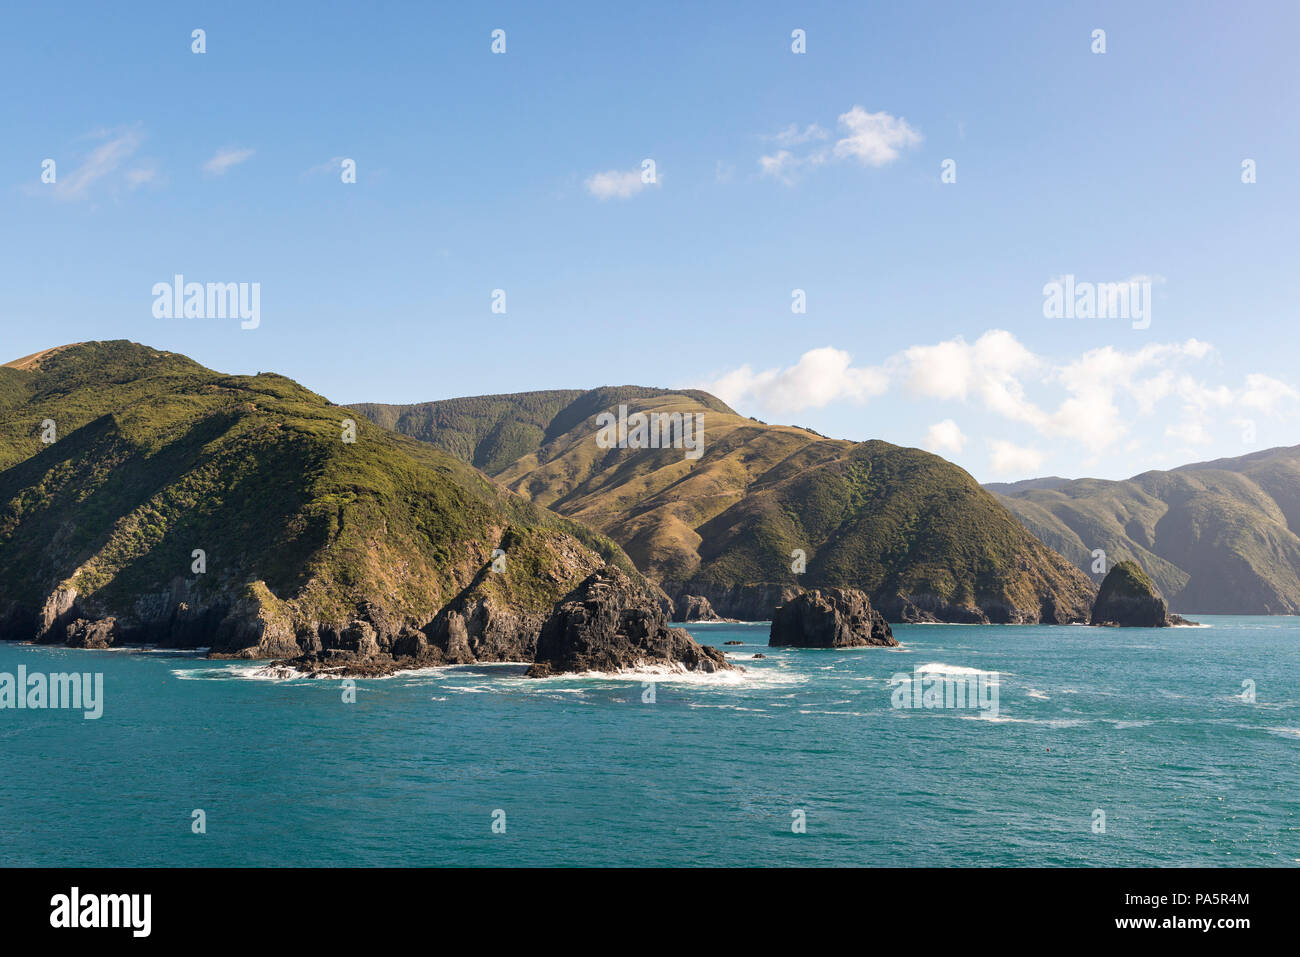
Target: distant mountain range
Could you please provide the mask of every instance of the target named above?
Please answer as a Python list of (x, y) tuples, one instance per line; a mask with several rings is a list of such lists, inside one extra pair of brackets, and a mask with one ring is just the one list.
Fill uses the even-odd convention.
[[(568, 390), (474, 397), (403, 406), (363, 404), (354, 407), (376, 422), (446, 450), (528, 499), (608, 535), (684, 609), (703, 599), (721, 616), (761, 620), (802, 588), (826, 586), (860, 587), (891, 621), (1086, 621), (1095, 589), (1088, 578), (1026, 531), (1002, 505), (961, 469), (938, 456), (877, 441), (858, 443), (828, 439), (805, 429), (767, 424), (740, 415), (708, 393), (623, 386), (581, 392)], [(597, 441), (599, 415), (621, 406), (630, 414), (702, 416), (704, 441), (700, 458), (687, 457), (681, 449), (602, 448)]]
[(1300, 614), (1300, 447), (1288, 447), (1183, 466), (1174, 470), (1146, 472), (1124, 481), (1045, 479), (987, 486), (1038, 537), (1092, 575), (1094, 549), (1105, 550), (1108, 565), (1133, 558), (1151, 575), (1173, 609), (1181, 612), (1209, 614)]

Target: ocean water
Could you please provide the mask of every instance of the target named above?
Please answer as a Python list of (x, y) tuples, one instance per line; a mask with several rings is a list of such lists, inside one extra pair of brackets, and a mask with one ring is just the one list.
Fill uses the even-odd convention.
[[(768, 650), (766, 624), (690, 626), (700, 641), (724, 648), (747, 671), (718, 677), (657, 676), (651, 704), (641, 675), (524, 679), (522, 665), (453, 667), (357, 682), (356, 703), (345, 703), (337, 680), (271, 680), (257, 663), (218, 662), (167, 652), (94, 652), (0, 643), (0, 672), (103, 672), (105, 712), (95, 721), (75, 711), (0, 710), (0, 861), (7, 865), (1278, 865), (1300, 863), (1300, 619), (1206, 616), (1209, 627), (1159, 630), (1068, 627), (896, 626), (901, 649)], [(930, 666), (957, 674), (997, 674), (998, 715), (972, 708), (895, 709), (890, 676)], [(193, 810), (206, 814), (206, 833), (192, 833)], [(1244, 700), (1243, 682), (1253, 682), (1256, 701)]]

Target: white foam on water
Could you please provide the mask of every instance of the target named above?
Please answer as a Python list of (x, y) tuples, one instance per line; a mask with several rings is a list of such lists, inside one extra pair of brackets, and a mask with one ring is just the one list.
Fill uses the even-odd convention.
[(766, 709), (745, 707), (739, 705), (718, 703), (689, 702), (688, 707), (694, 709), (706, 709), (729, 710), (762, 714), (766, 714)]
[(630, 681), (693, 685), (707, 687), (757, 687), (802, 684), (809, 680), (809, 676), (781, 667), (763, 667), (750, 669), (722, 670), (710, 673), (688, 670), (680, 664), (667, 665), (649, 665), (609, 672), (596, 672), (568, 673), (527, 680), (530, 685), (544, 686), (554, 683), (580, 681), (626, 682)]
[(932, 662), (915, 668), (914, 672), (933, 674), (956, 675), (982, 675), (995, 678), (1005, 676), (1010, 673), (1002, 672), (988, 671), (980, 669), (937, 662)]
[(1057, 728), (1078, 726), (1093, 723), (1093, 719), (1070, 719), (1058, 718), (1050, 719), (1017, 717), (1001, 712), (995, 715), (989, 712), (982, 712), (972, 715), (960, 715), (962, 720), (979, 721), (998, 724), (1003, 723), (1013, 723), (1037, 725)]
[(172, 669), (171, 674), (179, 680), (204, 680), (223, 679), (291, 682), (306, 679), (308, 675), (295, 669), (248, 662), (203, 668)]
[(210, 649), (206, 647), (202, 648), (174, 648), (152, 645), (129, 646), (125, 645), (99, 649), (68, 649), (76, 651), (81, 651), (85, 650), (143, 655), (144, 654), (155, 654), (179, 657), (204, 657)]

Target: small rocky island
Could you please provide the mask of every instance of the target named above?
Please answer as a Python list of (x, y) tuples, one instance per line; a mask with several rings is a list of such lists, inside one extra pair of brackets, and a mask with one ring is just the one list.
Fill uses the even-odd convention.
[(1166, 602), (1151, 579), (1136, 561), (1126, 560), (1114, 565), (1103, 580), (1092, 609), (1090, 625), (1132, 627), (1164, 627), (1196, 624), (1176, 615), (1169, 614)]
[(872, 646), (897, 646), (891, 628), (879, 611), (872, 608), (868, 596), (858, 589), (825, 588), (806, 591), (774, 610), (768, 645), (816, 648), (842, 648)]
[(642, 594), (627, 575), (615, 566), (608, 566), (587, 578), (558, 604), (543, 625), (537, 644), (535, 662), (527, 673), (529, 677), (543, 677), (566, 672), (610, 672), (641, 667), (667, 666), (689, 671), (712, 673), (737, 667), (727, 662), (722, 652), (696, 643), (685, 630), (669, 627), (663, 607)]

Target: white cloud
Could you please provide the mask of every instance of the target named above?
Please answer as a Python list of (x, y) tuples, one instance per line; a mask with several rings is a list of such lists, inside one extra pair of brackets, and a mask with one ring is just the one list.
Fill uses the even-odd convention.
[(883, 369), (853, 366), (850, 354), (830, 347), (807, 351), (794, 366), (755, 372), (747, 364), (702, 387), (733, 406), (739, 403), (759, 406), (777, 412), (796, 412), (804, 409), (821, 407), (840, 400), (860, 402), (884, 392), (887, 387), (887, 375)]
[(964, 400), (975, 396), (986, 408), (1015, 420), (1038, 426), (1046, 419), (1045, 414), (1026, 399), (1019, 376), (1034, 371), (1043, 363), (1008, 332), (991, 329), (970, 345), (961, 337), (929, 346), (913, 346), (902, 353), (901, 362), (909, 391), (916, 395), (932, 398)]
[[(1088, 351), (1077, 359), (1055, 368), (1051, 377), (1070, 393), (1042, 429), (1048, 434), (1074, 438), (1095, 455), (1128, 434), (1130, 417), (1122, 414), (1117, 401), (1122, 395), (1133, 399), (1140, 414), (1151, 414), (1159, 401), (1173, 394), (1188, 394), (1195, 389), (1189, 377), (1176, 378), (1168, 367), (1185, 359), (1198, 360), (1209, 354), (1209, 346), (1200, 340), (1190, 339), (1182, 343), (1150, 344), (1128, 353), (1109, 346)], [(1143, 376), (1143, 371), (1157, 367), (1155, 375)]]
[(793, 183), (793, 174), (800, 164), (800, 160), (787, 150), (780, 150), (774, 154), (761, 156), (759, 162), (762, 173), (789, 183)]
[(1030, 477), (1040, 469), (1044, 458), (1044, 454), (1034, 448), (1018, 446), (1006, 440), (993, 440), (989, 442), (990, 450), (990, 468), (997, 475), (1019, 475)]
[(218, 176), (223, 175), (231, 168), (246, 161), (254, 155), (255, 149), (228, 148), (219, 151), (203, 164), (203, 170), (209, 174)]
[(1246, 376), (1245, 385), (1239, 401), (1242, 406), (1258, 410), (1265, 413), (1272, 413), (1283, 401), (1300, 399), (1300, 392), (1283, 382), (1263, 374), (1250, 374)]
[(838, 123), (844, 135), (832, 145), (821, 146), (804, 153), (793, 152), (790, 148), (828, 139), (831, 135), (817, 123), (810, 124), (801, 131), (796, 123), (768, 138), (782, 148), (759, 157), (761, 174), (775, 178), (789, 185), (795, 182), (800, 171), (838, 160), (855, 160), (863, 166), (879, 167), (895, 161), (903, 150), (920, 144), (922, 136), (903, 119), (883, 111), (871, 113), (856, 105), (838, 117)]
[(60, 200), (80, 200), (88, 198), (91, 187), (118, 169), (138, 149), (141, 139), (140, 133), (134, 129), (115, 132), (101, 131), (94, 135), (99, 138), (111, 137), (93, 149), (76, 169), (66, 175), (60, 175), (53, 186), (53, 195)]
[[(795, 366), (756, 373), (746, 365), (723, 376), (710, 388), (732, 404), (750, 402), (780, 412), (823, 406), (842, 399), (857, 401), (884, 393), (894, 383), (912, 397), (976, 408), (1048, 439), (1067, 441), (1095, 461), (1103, 452), (1130, 447), (1136, 431), (1146, 444), (1161, 434), (1186, 446), (1207, 444), (1220, 414), (1252, 411), (1276, 415), (1300, 410), (1300, 389), (1261, 373), (1249, 373), (1240, 387), (1203, 381), (1188, 370), (1214, 354), (1209, 343), (1195, 339), (1169, 343), (1153, 343), (1128, 351), (1105, 345), (1064, 361), (1033, 353), (1009, 332), (995, 329), (968, 343), (963, 337), (906, 348), (873, 367), (853, 368), (848, 353), (829, 347), (806, 353)], [(965, 439), (950, 419), (931, 427), (924, 446), (958, 452)], [(1003, 448), (998, 460), (1007, 462), (1011, 453)], [(1172, 399), (1178, 402), (1177, 412), (1167, 409)]]
[(924, 439), (923, 446), (926, 450), (937, 453), (947, 452), (958, 455), (964, 447), (967, 439), (958, 426), (952, 419), (946, 419), (930, 426)]
[(893, 116), (885, 112), (868, 113), (864, 108), (855, 105), (851, 110), (839, 116), (839, 123), (849, 134), (835, 144), (835, 157), (851, 157), (866, 165), (876, 167), (885, 165), (897, 159), (901, 150), (918, 145), (923, 137), (902, 118)]
[(636, 195), (652, 184), (658, 186), (658, 177), (651, 183), (644, 182), (640, 168), (629, 171), (610, 170), (594, 174), (585, 181), (585, 187), (590, 194), (603, 201), (613, 198), (626, 199)]
[(1211, 443), (1212, 439), (1203, 422), (1194, 417), (1188, 417), (1183, 422), (1167, 426), (1163, 434), (1191, 446), (1206, 445)]

